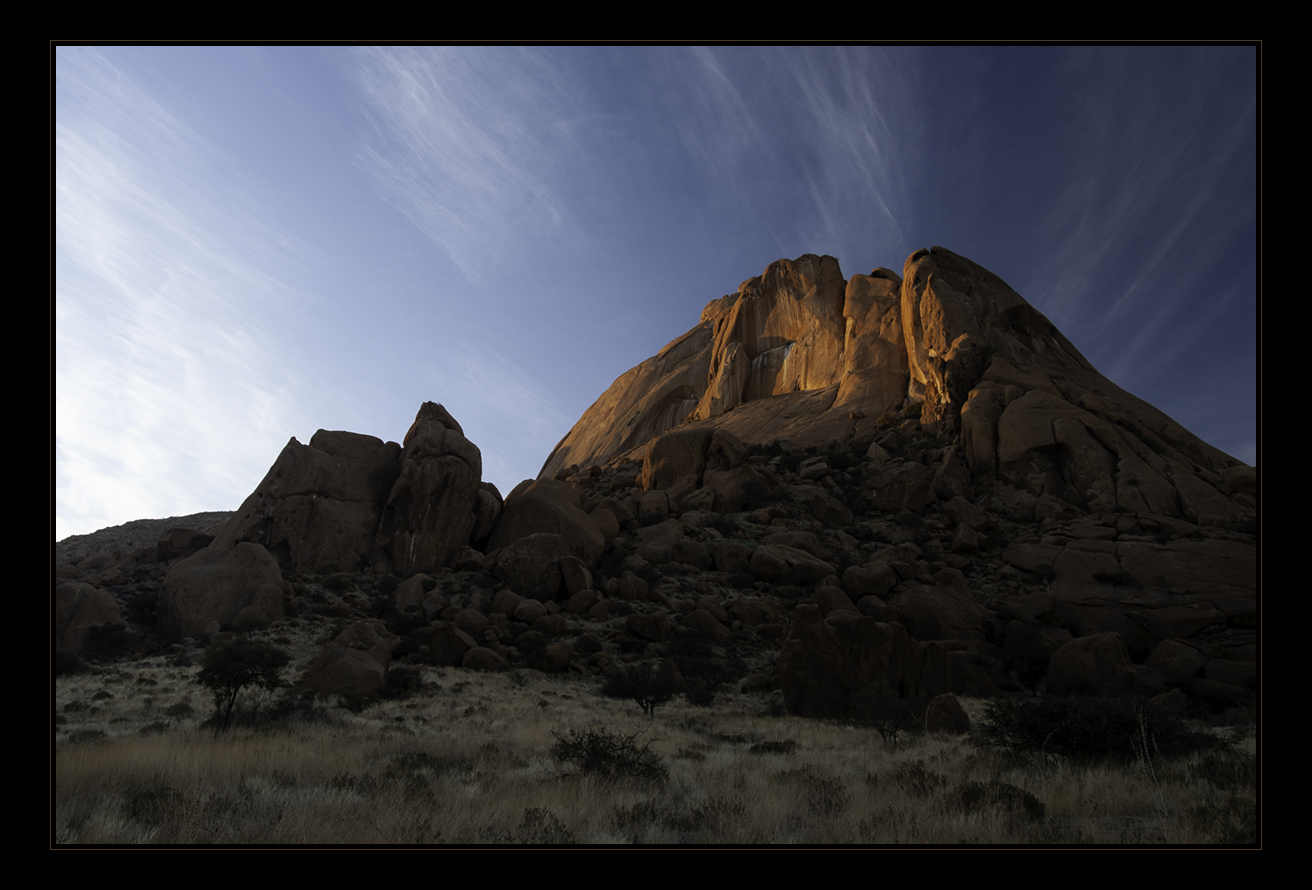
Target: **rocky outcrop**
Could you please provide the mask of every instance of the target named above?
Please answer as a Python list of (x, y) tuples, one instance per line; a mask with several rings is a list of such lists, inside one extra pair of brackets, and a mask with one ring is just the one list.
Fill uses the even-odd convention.
[(319, 430), (306, 446), (292, 438), (259, 486), (220, 530), (210, 547), (228, 550), (243, 542), (262, 545), (291, 574), (317, 574), (373, 567), (385, 571), (407, 572), (433, 569), (449, 564), (470, 542), (486, 538), (500, 514), (500, 497), (494, 486), (481, 483), (481, 454), (442, 405), (428, 402), (423, 404), (402, 445), (358, 433)]
[[(138, 629), (153, 626), (158, 583), (158, 628), (166, 638), (264, 627), (282, 637), (319, 620), (354, 621), (313, 663), (306, 683), (319, 692), (375, 693), (394, 653), (449, 668), (499, 670), (515, 667), (599, 677), (639, 658), (687, 675), (691, 695), (708, 701), (721, 690), (766, 691), (796, 714), (862, 720), (893, 731), (908, 721), (955, 733), (968, 725), (953, 695), (1046, 694), (1137, 695), (1194, 711), (1250, 708), (1257, 677), (1256, 475), (1099, 376), (1047, 320), (987, 270), (937, 247), (912, 255), (900, 276), (881, 268), (844, 282), (832, 257), (780, 261), (704, 311), (701, 325), (619, 380), (556, 449), (541, 479), (523, 481), (505, 498), (480, 478), (481, 454), (441, 405), (425, 403), (401, 446), (358, 434), (318, 431), (307, 447), (291, 440), (261, 485), (204, 550), (206, 535), (181, 530), (130, 552), (114, 541), (82, 541), (57, 571), (55, 644), (78, 647), (90, 661), (133, 644)], [(283, 606), (305, 621), (277, 623)], [(384, 614), (403, 644), (375, 619)]]
[(400, 446), (361, 434), (319, 430), (305, 446), (292, 437), (255, 491), (221, 530), (211, 546), (228, 550), (243, 542), (256, 543), (268, 550), (288, 572), (297, 574), (356, 570), (369, 564), (380, 516), (400, 469)]
[[(736, 292), (706, 305), (699, 326), (667, 345), (659, 354), (618, 378), (553, 451), (540, 476), (551, 476), (568, 465), (588, 466), (642, 448), (647, 442), (682, 424), (729, 430), (748, 443), (785, 438), (805, 444), (851, 435), (854, 429), (873, 430), (879, 413), (899, 407), (906, 398), (907, 372), (897, 296), (898, 276), (884, 268), (845, 281), (834, 257), (807, 255), (771, 264), (761, 276), (744, 281)], [(758, 410), (768, 401), (772, 410)]]
[(469, 541), (480, 514), (487, 521), (487, 511), (496, 512), (482, 495), (487, 494), (480, 486), (482, 467), (480, 450), (464, 436), (462, 429), (442, 405), (425, 402), (406, 436), (400, 458), (400, 471), (383, 508), (374, 540), (377, 546), (376, 562), (379, 568), (403, 573), (445, 566)]
[[(925, 432), (955, 438), (954, 451), (926, 477), (904, 466), (888, 467), (869, 491), (879, 508), (923, 510), (932, 498), (961, 495), (972, 479), (997, 476), (1031, 496), (1080, 512), (1143, 511), (1209, 525), (1241, 523), (1254, 514), (1254, 487), (1251, 469), (1193, 436), (1161, 412), (1117, 387), (1096, 371), (1061, 332), (997, 276), (969, 260), (938, 247), (916, 251), (906, 262), (901, 277), (883, 268), (843, 281), (836, 259), (812, 255), (778, 261), (730, 295), (708, 304), (697, 327), (618, 379), (553, 450), (540, 475), (552, 476), (572, 465), (601, 464), (618, 457), (642, 458), (648, 442), (662, 442), (646, 463), (667, 461), (677, 441), (697, 449), (714, 432), (729, 432), (748, 445), (787, 440), (798, 446), (870, 441), (911, 413)], [(656, 465), (644, 479), (645, 487), (665, 489), (668, 471)], [(701, 469), (690, 464), (675, 488), (681, 492)]]

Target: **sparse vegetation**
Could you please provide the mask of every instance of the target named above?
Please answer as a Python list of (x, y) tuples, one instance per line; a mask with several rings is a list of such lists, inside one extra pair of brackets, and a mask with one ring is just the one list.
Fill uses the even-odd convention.
[(672, 678), (648, 661), (636, 664), (616, 667), (603, 684), (601, 694), (609, 698), (627, 699), (638, 703), (645, 715), (654, 716), (656, 707), (671, 700), (678, 691)]
[(1124, 698), (1072, 697), (1035, 699), (996, 698), (988, 701), (980, 734), (984, 744), (1005, 749), (1015, 754), (1054, 754), (1081, 760), (1110, 760), (1122, 763), (1150, 760), (1159, 757), (1178, 757), (1217, 750), (1224, 744), (1214, 735), (1191, 729), (1179, 718), (1147, 709), (1141, 702)]
[(197, 677), (198, 682), (212, 692), (216, 708), (215, 731), (216, 735), (228, 728), (238, 697), (243, 689), (253, 687), (271, 690), (280, 685), (280, 672), (290, 659), (286, 653), (270, 645), (239, 638), (233, 640), (216, 642), (207, 649), (203, 665)]
[[(94, 700), (109, 678), (84, 675), (62, 679), (57, 701), (70, 720), (58, 728), (54, 779), (55, 843), (248, 844), (252, 843), (657, 844), (1253, 843), (1256, 837), (1256, 779), (1252, 739), (1178, 757), (1162, 754), (1151, 761), (1022, 755), (979, 745), (975, 737), (926, 737), (913, 728), (903, 730), (897, 747), (885, 746), (876, 730), (800, 718), (765, 716), (763, 698), (730, 691), (714, 712), (673, 701), (636, 726), (631, 703), (597, 697), (595, 681), (554, 679), (550, 696), (540, 678), (430, 668), (428, 681), (408, 698), (381, 699), (357, 716), (335, 708), (327, 721), (304, 709), (277, 723), (248, 726), (237, 720), (217, 738), (186, 720), (140, 732), (159, 721), (126, 696)], [(162, 712), (198, 671), (152, 664)], [(64, 710), (69, 701), (94, 702), (118, 711)], [(964, 700), (978, 727), (985, 703)]]
[(600, 729), (572, 730), (565, 734), (553, 734), (556, 740), (551, 753), (559, 761), (572, 765), (579, 774), (597, 778), (605, 782), (628, 780), (650, 784), (662, 784), (668, 779), (668, 771), (661, 759), (652, 749), (652, 740), (639, 741), (639, 733), (626, 734)]
[[(1089, 705), (1042, 697), (1047, 665), (1070, 618), (1032, 595), (1056, 578), (1051, 564), (1022, 569), (1001, 558), (1004, 546), (1074, 539), (1075, 522), (1008, 519), (1004, 490), (981, 486), (970, 499), (990, 519), (978, 550), (959, 551), (952, 543), (957, 522), (943, 509), (873, 510), (860, 491), (872, 481), (863, 457), (871, 442), (853, 440), (818, 448), (755, 446), (751, 460), (778, 475), (822, 455), (832, 471), (813, 482), (850, 507), (854, 517), (831, 523), (780, 485), (765, 502), (731, 515), (698, 511), (683, 535), (712, 549), (729, 540), (710, 569), (701, 555), (659, 556), (629, 520), (591, 570), (595, 600), (580, 609), (560, 592), (541, 627), (516, 617), (492, 570), (446, 568), (422, 579), (329, 569), (287, 578), (285, 616), (244, 626), (249, 640), (222, 633), (208, 646), (160, 639), (144, 594), (125, 612), (134, 647), (111, 646), (82, 673), (59, 673), (52, 713), (56, 743), (56, 843), (650, 844), (1251, 843), (1258, 837), (1252, 698), (1184, 686), (1189, 714), (1210, 720), (1210, 729), (1150, 715), (1133, 701)], [(1025, 701), (961, 699), (974, 728), (968, 737), (925, 736), (923, 718), (898, 697), (868, 690), (841, 722), (788, 717), (782, 685), (781, 644), (796, 628), (796, 603), (823, 599), (816, 584), (757, 581), (745, 556), (780, 531), (832, 565), (835, 583), (858, 600), (846, 572), (861, 567), (921, 583), (966, 584), (987, 617), (988, 652), (954, 664), (987, 670), (999, 689), (1026, 689)], [(395, 636), (382, 691), (369, 696), (305, 695), (281, 660), (234, 688), (210, 684), (215, 663), (263, 648), (284, 652), (303, 670), (335, 638), (363, 620)], [(469, 609), (487, 618), (471, 636), (509, 661), (502, 674), (432, 666), (434, 629)], [(949, 445), (896, 414), (878, 439), (891, 461), (940, 466)], [(1253, 635), (1241, 614), (1209, 657), (1251, 662)], [(592, 504), (630, 491), (602, 475), (575, 474)], [(1163, 593), (1181, 582), (1158, 577), (1136, 563), (1136, 572)], [(634, 620), (665, 611), (662, 633), (649, 633)], [(1147, 520), (1134, 536), (1181, 535)], [(1112, 572), (1098, 581), (1128, 589), (1137, 579)], [(200, 706), (197, 682), (215, 696), (215, 709)]]

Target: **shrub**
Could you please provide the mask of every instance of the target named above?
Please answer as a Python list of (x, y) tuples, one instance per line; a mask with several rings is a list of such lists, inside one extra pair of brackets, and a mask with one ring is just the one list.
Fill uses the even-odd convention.
[(381, 696), (388, 699), (404, 699), (421, 688), (423, 675), (421, 669), (416, 667), (394, 664), (387, 671)]
[(231, 625), (232, 631), (238, 633), (250, 633), (266, 629), (270, 623), (268, 619), (259, 616), (251, 613), (244, 612), (236, 617)]
[(609, 674), (601, 690), (602, 695), (609, 698), (630, 699), (638, 703), (646, 715), (653, 716), (656, 706), (669, 702), (678, 691), (669, 673), (657, 670), (649, 661), (638, 665), (620, 666)]
[(161, 826), (178, 818), (184, 801), (182, 793), (167, 784), (159, 783), (147, 787), (130, 790), (125, 796), (123, 803), (124, 815), (131, 820), (155, 827)]
[(251, 686), (272, 690), (280, 684), (279, 671), (289, 662), (289, 655), (276, 647), (244, 639), (216, 642), (207, 649), (201, 670), (197, 677), (198, 681), (213, 693), (216, 709), (215, 736), (228, 727), (236, 701), (242, 689)]
[(1040, 821), (1045, 817), (1046, 805), (1031, 793), (1014, 785), (997, 781), (982, 782), (976, 781), (968, 781), (958, 789), (958, 799), (963, 809), (968, 812), (979, 812), (990, 808), (998, 809), (1013, 815), (1023, 814), (1028, 821)]
[(847, 806), (849, 796), (842, 780), (834, 776), (824, 775), (809, 764), (803, 764), (799, 769), (782, 771), (773, 775), (773, 781), (781, 783), (796, 783), (800, 788), (805, 800), (807, 808), (814, 816), (831, 817), (838, 815)]
[(863, 688), (853, 699), (852, 720), (856, 725), (876, 729), (886, 745), (896, 748), (901, 733), (914, 725), (911, 702), (901, 698), (882, 684), (876, 684)]
[(658, 754), (652, 751), (650, 739), (639, 744), (639, 733), (626, 734), (591, 729), (582, 731), (572, 730), (565, 736), (553, 732), (555, 740), (551, 750), (556, 760), (575, 765), (577, 773), (598, 778), (605, 782), (628, 780), (652, 784), (663, 784), (668, 778), (668, 771)]
[(739, 678), (747, 673), (748, 668), (741, 656), (716, 647), (706, 636), (698, 633), (690, 633), (673, 638), (665, 644), (665, 655), (673, 661), (680, 675), (691, 685), (687, 692), (691, 695), (693, 686), (700, 686), (713, 692), (721, 685)]
[(749, 749), (749, 753), (756, 754), (792, 754), (797, 748), (797, 742), (790, 739), (774, 741), (768, 740), (753, 744)]
[(1109, 759), (1126, 763), (1156, 757), (1177, 757), (1221, 748), (1225, 743), (1211, 735), (1189, 729), (1178, 717), (1148, 710), (1139, 702), (1130, 699), (1097, 697), (1068, 697), (1064, 698), (1028, 699), (994, 698), (988, 704), (979, 731), (984, 744), (1007, 749), (1015, 753), (1053, 753), (1076, 759)]
[(526, 808), (518, 832), (519, 843), (530, 845), (565, 845), (577, 843), (574, 832), (550, 811), (544, 808)]

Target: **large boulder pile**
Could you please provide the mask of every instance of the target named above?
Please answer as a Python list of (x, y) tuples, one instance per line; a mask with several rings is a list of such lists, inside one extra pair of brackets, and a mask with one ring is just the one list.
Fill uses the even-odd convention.
[(1246, 707), (1257, 685), (1256, 475), (1253, 469), (1201, 442), (1167, 417), (1104, 379), (1046, 319), (993, 274), (936, 247), (911, 255), (900, 276), (884, 268), (845, 281), (831, 256), (780, 260), (704, 310), (699, 326), (617, 380), (552, 452), (537, 480), (525, 480), (505, 497), (481, 479), (481, 453), (441, 404), (424, 403), (402, 444), (353, 433), (318, 431), (307, 446), (292, 439), (240, 510), (218, 529), (173, 529), (154, 546), (130, 553), (84, 548), (57, 569), (55, 645), (86, 651), (88, 639), (128, 639), (157, 603), (159, 633), (171, 639), (280, 624), (285, 611), (304, 623), (329, 622), (306, 664), (305, 688), (324, 693), (377, 693), (395, 657), (476, 671), (514, 667), (600, 677), (641, 657), (681, 675), (691, 695), (710, 696), (716, 689), (769, 690), (794, 714), (884, 721), (911, 715), (960, 732), (964, 717), (952, 697), (1016, 692), (1160, 697), (1213, 708)]

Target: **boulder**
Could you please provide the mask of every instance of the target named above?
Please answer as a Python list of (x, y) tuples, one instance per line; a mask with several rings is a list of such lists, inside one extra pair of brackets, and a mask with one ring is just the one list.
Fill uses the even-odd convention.
[(493, 574), (516, 593), (529, 598), (545, 601), (554, 600), (562, 588), (561, 556), (565, 555), (565, 544), (560, 534), (536, 533), (519, 538), (509, 545), (490, 553)]
[(399, 637), (387, 631), (382, 621), (361, 619), (341, 632), (320, 654), (308, 669), (303, 686), (307, 690), (318, 694), (373, 695), (382, 689), (394, 650), (401, 642)]
[(944, 569), (940, 582), (932, 585), (920, 583), (903, 584), (887, 599), (887, 603), (899, 612), (909, 633), (917, 640), (983, 640), (983, 617), (979, 607), (960, 572), (954, 569)]
[(570, 485), (550, 478), (520, 485), (507, 499), (499, 521), (488, 542), (489, 550), (507, 546), (529, 535), (542, 533), (560, 536), (561, 555), (569, 554), (577, 557), (587, 566), (593, 566), (605, 548), (605, 539), (592, 518), (581, 509), (582, 500)]
[(932, 697), (947, 691), (946, 663), (941, 648), (916, 644), (900, 624), (882, 624), (866, 616), (838, 610), (823, 618), (819, 606), (804, 603), (793, 610), (788, 633), (781, 651), (776, 679), (790, 713), (801, 716), (841, 719), (852, 716), (863, 698), (888, 699), (907, 703), (911, 711), (922, 712)]
[(834, 567), (804, 551), (784, 545), (773, 545), (763, 544), (753, 551), (750, 563), (750, 571), (754, 579), (772, 584), (809, 586), (819, 583), (834, 572)]
[(118, 604), (113, 595), (107, 591), (79, 581), (67, 581), (55, 587), (54, 596), (55, 617), (54, 638), (56, 645), (76, 653), (83, 652), (92, 636), (100, 631), (95, 630), (106, 626), (127, 630), (127, 624), (123, 621)]
[(955, 695), (948, 693), (933, 697), (927, 705), (925, 717), (925, 731), (931, 733), (950, 735), (964, 735), (970, 731), (970, 720)]
[(174, 564), (165, 576), (158, 599), (158, 625), (169, 639), (198, 636), (211, 622), (225, 628), (242, 617), (267, 624), (283, 615), (282, 575), (277, 562), (262, 545), (246, 542), (229, 549), (212, 546)]
[(474, 637), (451, 622), (441, 622), (429, 633), (430, 662), (439, 666), (460, 666), (466, 654), (479, 645)]
[(1127, 649), (1119, 634), (1110, 632), (1073, 639), (1054, 653), (1048, 667), (1047, 688), (1050, 693), (1061, 695), (1069, 694), (1103, 696), (1113, 696), (1128, 692), (1134, 686), (1135, 674)]

